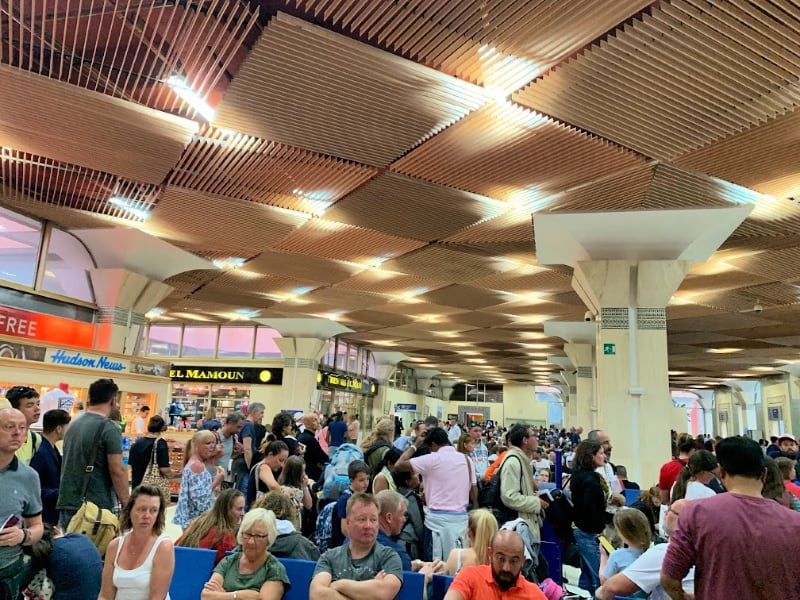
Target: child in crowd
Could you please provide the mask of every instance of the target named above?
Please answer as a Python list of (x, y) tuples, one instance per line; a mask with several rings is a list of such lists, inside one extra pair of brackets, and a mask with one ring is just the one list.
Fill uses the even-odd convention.
[(353, 493), (366, 493), (370, 480), (370, 467), (363, 461), (355, 460), (348, 467), (348, 477), (350, 481), (350, 485), (348, 489), (344, 491), (337, 501), (331, 516), (331, 539), (330, 548), (334, 548), (342, 545), (347, 534), (342, 531), (341, 525), (342, 521), (346, 516), (346, 508), (347, 502)]
[[(641, 511), (629, 508), (623, 508), (616, 512), (613, 519), (613, 524), (622, 543), (623, 547), (614, 551), (609, 555), (602, 544), (600, 544), (600, 580), (603, 584), (609, 578), (625, 569), (649, 548), (651, 541), (651, 530), (649, 522)], [(632, 597), (639, 598), (646, 598), (647, 594), (639, 592)]]

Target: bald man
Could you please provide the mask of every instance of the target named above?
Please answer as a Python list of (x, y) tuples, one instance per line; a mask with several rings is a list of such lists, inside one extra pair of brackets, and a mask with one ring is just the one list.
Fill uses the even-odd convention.
[(477, 565), (465, 567), (457, 574), (446, 595), (444, 600), (546, 600), (546, 597), (537, 585), (526, 580), (520, 574), (525, 562), (524, 545), (520, 536), (514, 531), (501, 529), (494, 536), (488, 549), (489, 565)]
[(322, 475), (324, 465), (329, 459), (328, 455), (321, 447), (315, 435), (320, 426), (319, 416), (314, 413), (303, 415), (303, 421), (304, 429), (297, 437), (298, 442), (305, 445), (304, 457), (306, 464), (306, 472), (309, 478), (315, 481), (319, 481)]
[[(649, 598), (656, 600), (670, 600), (660, 583), (661, 566), (669, 544), (660, 544), (652, 547), (621, 572), (608, 579), (595, 593), (598, 600), (612, 600), (617, 596), (631, 596), (635, 593), (641, 591), (650, 594)], [(665, 515), (664, 529), (668, 536), (672, 536), (677, 531), (679, 515), (690, 501), (680, 499), (669, 506)], [(692, 569), (682, 583), (684, 592), (693, 593), (694, 589), (694, 569)]]
[[(30, 563), (24, 563), (22, 559), (23, 546), (30, 546), (39, 540), (43, 534), (41, 493), (38, 473), (18, 459), (15, 454), (24, 443), (28, 430), (27, 419), (21, 411), (13, 408), (0, 409), (0, 487), (3, 491), (0, 495), (0, 539), (0, 584), (4, 589), (0, 589), (0, 597), (16, 598), (31, 576)], [(6, 522), (9, 526), (3, 527)]]

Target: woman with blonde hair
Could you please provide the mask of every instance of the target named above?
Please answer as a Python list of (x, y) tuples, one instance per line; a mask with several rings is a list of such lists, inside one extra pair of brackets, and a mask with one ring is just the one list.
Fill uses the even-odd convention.
[(389, 417), (381, 417), (368, 437), (364, 439), (360, 446), (364, 454), (364, 460), (371, 469), (373, 473), (377, 472), (376, 468), (383, 459), (385, 454), (392, 445), (391, 443), (394, 435), (394, 421)]
[(471, 455), (475, 448), (476, 443), (475, 440), (470, 433), (464, 433), (459, 437), (457, 444), (457, 451), (469, 456)]
[(200, 600), (227, 600), (239, 598), (259, 598), (259, 600), (280, 600), (290, 584), (285, 567), (268, 551), (278, 536), (275, 517), (272, 511), (257, 507), (246, 514), (239, 529), (237, 540), (241, 546), (241, 551), (225, 557), (215, 568), (210, 580), (205, 583)]
[(192, 522), (181, 537), (176, 541), (177, 546), (212, 549), (217, 551), (215, 565), (224, 557), (227, 552), (236, 549), (236, 535), (244, 514), (245, 497), (238, 489), (226, 489), (220, 493), (211, 509), (202, 514)]
[(196, 518), (211, 508), (213, 503), (213, 490), (219, 486), (225, 474), (224, 470), (218, 468), (215, 477), (208, 471), (207, 467), (216, 457), (216, 436), (212, 431), (202, 430), (196, 433), (186, 445), (184, 452), (184, 465), (182, 473), (180, 491), (173, 523), (184, 529)]
[(262, 508), (274, 513), (276, 520), (277, 537), (270, 548), (271, 553), (278, 558), (290, 558), (317, 561), (320, 556), (319, 548), (297, 530), (300, 526), (298, 513), (289, 498), (280, 492), (272, 491), (264, 495), (260, 500), (255, 503), (254, 508)]
[(490, 564), (487, 551), (493, 537), (498, 530), (498, 522), (490, 510), (481, 508), (468, 512), (468, 525), (467, 529), (468, 547), (464, 549), (456, 548), (451, 551), (446, 562), (445, 568), (447, 575), (455, 575), (465, 566)]

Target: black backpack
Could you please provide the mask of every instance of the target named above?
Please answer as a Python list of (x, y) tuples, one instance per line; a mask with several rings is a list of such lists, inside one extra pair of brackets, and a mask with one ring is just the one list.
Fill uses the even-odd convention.
[[(518, 512), (505, 506), (502, 501), (501, 494), (501, 473), (506, 461), (511, 457), (507, 456), (493, 475), (487, 484), (480, 488), (478, 494), (478, 506), (489, 509), (495, 516), (499, 525), (518, 518)], [(522, 479), (524, 471), (521, 459), (517, 456), (512, 456), (520, 462), (521, 471), (520, 478), (520, 489), (522, 489)]]

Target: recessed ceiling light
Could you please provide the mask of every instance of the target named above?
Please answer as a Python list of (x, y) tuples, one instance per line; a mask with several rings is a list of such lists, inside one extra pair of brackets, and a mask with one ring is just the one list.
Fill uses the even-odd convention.
[(149, 219), (150, 215), (149, 211), (136, 207), (136, 202), (119, 196), (112, 197), (107, 201), (111, 204), (116, 206), (136, 217), (145, 220)]
[(710, 348), (705, 351), (709, 353), (720, 354), (725, 354), (736, 353), (744, 350), (741, 348), (721, 347), (723, 348)]
[(193, 90), (188, 82), (185, 78), (178, 76), (171, 76), (166, 81), (167, 86), (171, 88), (178, 96), (188, 104), (207, 121), (211, 122), (215, 115), (214, 109)]
[(754, 371), (767, 372), (771, 371), (775, 371), (776, 369), (775, 367), (765, 366), (754, 366), (749, 368), (749, 370)]

